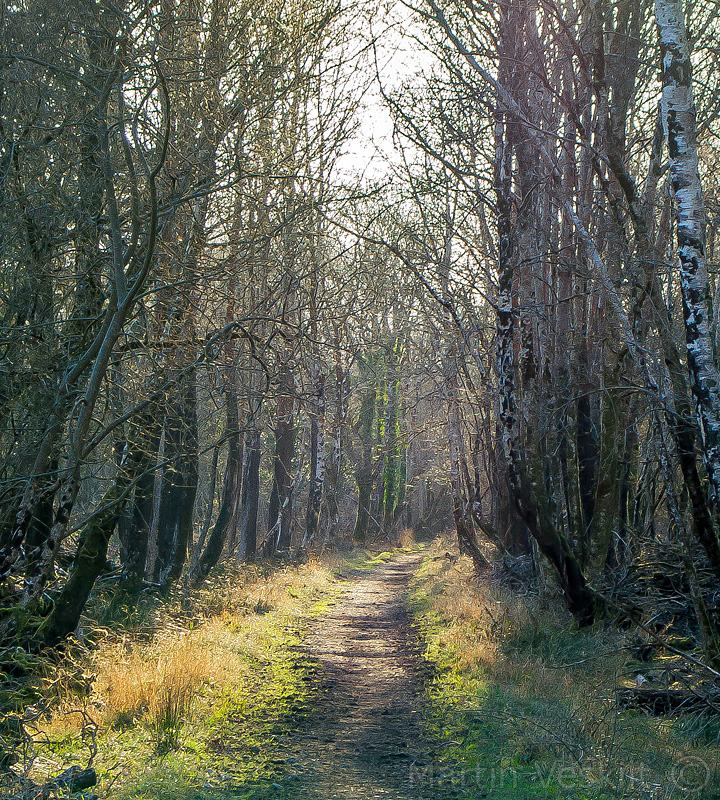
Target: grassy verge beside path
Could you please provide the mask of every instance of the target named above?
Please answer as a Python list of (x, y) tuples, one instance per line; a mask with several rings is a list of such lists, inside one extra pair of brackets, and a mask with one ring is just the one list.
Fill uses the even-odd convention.
[(374, 554), (359, 550), (346, 557), (332, 556), (296, 567), (244, 567), (224, 572), (198, 591), (167, 598), (146, 597), (130, 607), (118, 602), (110, 593), (95, 600), (94, 617), (84, 620), (84, 643), (73, 647), (59, 668), (49, 670), (41, 688), (43, 700), (26, 712), (25, 728), (34, 738), (36, 753), (29, 776), (39, 784), (71, 765), (93, 761), (100, 783), (92, 792), (114, 800), (209, 800), (213, 798), (261, 798), (278, 796), (278, 781), (292, 777), (293, 767), (283, 756), (289, 733), (310, 709), (318, 690), (319, 678), (300, 647), (310, 622), (323, 614), (344, 591), (345, 578), (357, 570), (371, 569), (392, 557), (390, 552)]
[(717, 799), (720, 782), (720, 717), (685, 714), (672, 717), (650, 717), (638, 711), (618, 710), (614, 699), (617, 686), (634, 684), (639, 673), (653, 682), (683, 667), (673, 658), (658, 657), (650, 663), (636, 661), (637, 634), (599, 627), (579, 632), (557, 606), (537, 596), (513, 597), (497, 580), (472, 578), (470, 561), (459, 557), (450, 537), (435, 541), (411, 583), (411, 607), (421, 638), (428, 675), (425, 693), (427, 723), (439, 744), (437, 761), (416, 771), (415, 780), (426, 796), (432, 797), (432, 787), (454, 786), (469, 797), (496, 800), (540, 800), (544, 798), (571, 800), (597, 800), (615, 798), (666, 800), (678, 798)]

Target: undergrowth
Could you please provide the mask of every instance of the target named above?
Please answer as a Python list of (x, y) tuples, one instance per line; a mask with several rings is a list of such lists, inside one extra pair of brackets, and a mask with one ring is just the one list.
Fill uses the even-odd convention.
[(668, 672), (671, 664), (660, 657), (652, 664), (636, 661), (636, 634), (601, 625), (580, 631), (573, 627), (570, 617), (558, 609), (557, 598), (511, 594), (498, 579), (474, 579), (469, 559), (457, 557), (451, 538), (440, 538), (433, 544), (411, 584), (411, 607), (419, 631), (429, 675), (425, 688), (426, 721), (439, 746), (436, 762), (416, 766), (413, 777), (422, 793), (453, 785), (464, 796), (511, 800), (558, 798), (569, 800), (599, 800), (621, 798), (666, 800), (683, 797), (717, 800), (720, 781), (720, 728), (716, 717), (701, 716), (649, 717), (639, 711), (619, 710), (616, 704), (616, 689), (643, 676)]
[(281, 758), (284, 740), (294, 720), (308, 713), (320, 681), (300, 648), (307, 623), (321, 614), (341, 594), (343, 570), (365, 567), (374, 558), (363, 550), (346, 559), (336, 556), (294, 567), (250, 566), (229, 569), (194, 592), (177, 591), (171, 598), (146, 596), (133, 603), (110, 591), (97, 595), (75, 643), (60, 663), (46, 662), (39, 677), (42, 699), (25, 712), (24, 726), (32, 741), (31, 768), (27, 776), (39, 784), (74, 764), (92, 763), (98, 774), (97, 795), (115, 800), (199, 800), (217, 797), (259, 799), (276, 795), (276, 784), (292, 770)]

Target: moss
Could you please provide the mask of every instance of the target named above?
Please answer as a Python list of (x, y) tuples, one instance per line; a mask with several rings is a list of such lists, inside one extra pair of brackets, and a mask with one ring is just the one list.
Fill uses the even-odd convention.
[(514, 599), (498, 588), (471, 581), (471, 565), (460, 560), (450, 565), (442, 553), (453, 545), (440, 541), (429, 551), (411, 584), (410, 606), (422, 644), (425, 662), (425, 723), (440, 745), (438, 758), (422, 777), (436, 788), (451, 784), (471, 797), (489, 796), (496, 800), (563, 798), (570, 800), (653, 797), (674, 798), (689, 796), (715, 800), (720, 753), (714, 726), (705, 721), (653, 718), (614, 708), (614, 688), (624, 672), (633, 671), (625, 647), (625, 634), (609, 629), (574, 630), (567, 615), (546, 607), (536, 598)]

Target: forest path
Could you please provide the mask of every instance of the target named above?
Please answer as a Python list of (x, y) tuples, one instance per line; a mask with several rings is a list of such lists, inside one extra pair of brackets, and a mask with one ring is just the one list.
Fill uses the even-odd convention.
[(430, 749), (423, 730), (419, 698), (419, 658), (407, 607), (408, 584), (422, 557), (418, 554), (402, 554), (371, 572), (354, 578), (351, 587), (330, 612), (319, 620), (303, 646), (308, 656), (316, 663), (322, 678), (320, 698), (302, 727), (295, 731), (288, 761), (296, 768), (295, 779), (287, 787), (289, 797), (316, 800), (344, 800), (348, 798), (403, 800), (420, 797), (420, 788), (411, 781), (428, 762)]

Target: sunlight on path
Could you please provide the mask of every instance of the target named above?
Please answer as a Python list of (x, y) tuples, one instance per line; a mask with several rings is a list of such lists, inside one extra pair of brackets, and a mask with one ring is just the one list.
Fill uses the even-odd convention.
[(307, 642), (308, 655), (317, 661), (324, 678), (322, 699), (308, 721), (308, 729), (297, 731), (290, 761), (297, 766), (296, 784), (288, 791), (293, 797), (323, 800), (343, 800), (347, 798), (418, 798), (418, 789), (411, 784), (411, 764), (423, 765), (426, 751), (417, 699), (417, 657), (409, 640), (411, 635), (405, 597), (408, 582), (420, 559), (419, 555), (403, 555), (358, 580), (345, 597), (321, 620)]

